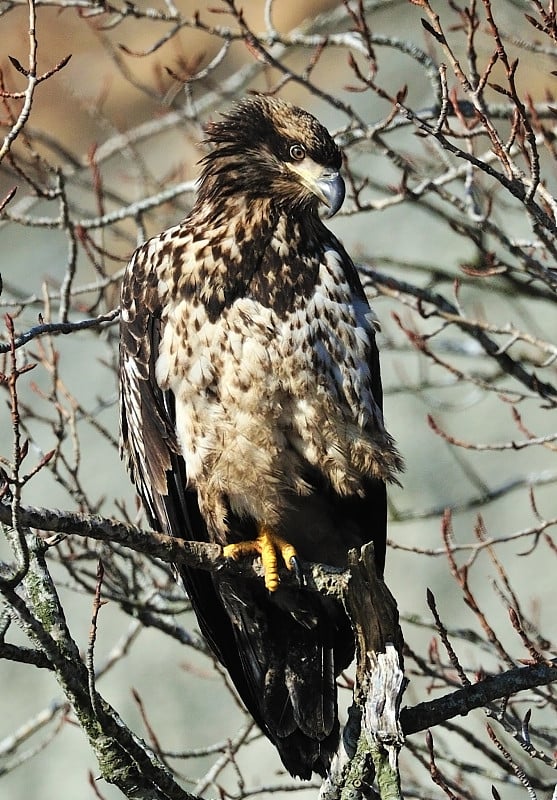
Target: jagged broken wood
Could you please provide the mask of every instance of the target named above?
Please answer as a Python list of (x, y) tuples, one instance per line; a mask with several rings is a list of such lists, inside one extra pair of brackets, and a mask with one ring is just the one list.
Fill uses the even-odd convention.
[[(354, 629), (356, 640), (356, 674), (353, 703), (338, 751), (333, 762), (330, 774), (323, 784), (320, 793), (320, 800), (356, 800), (360, 798), (379, 797), (383, 800), (398, 800), (401, 796), (400, 781), (398, 769), (398, 755), (404, 739), (399, 717), (402, 696), (405, 686), (402, 651), (403, 643), (396, 602), (385, 583), (376, 574), (373, 546), (370, 542), (362, 548), (361, 552), (351, 551), (349, 558), (349, 579), (345, 584), (343, 598)], [(373, 789), (374, 781), (378, 792)]]

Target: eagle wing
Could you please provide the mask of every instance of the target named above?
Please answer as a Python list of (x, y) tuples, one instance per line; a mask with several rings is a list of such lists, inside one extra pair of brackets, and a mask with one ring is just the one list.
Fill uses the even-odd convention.
[[(187, 489), (186, 467), (176, 436), (175, 401), (172, 392), (161, 390), (155, 376), (161, 333), (162, 302), (157, 287), (156, 271), (148, 246), (144, 245), (133, 254), (122, 286), (120, 335), (120, 439), (121, 453), (153, 528), (166, 534), (191, 541), (209, 541), (206, 525), (200, 513), (195, 492)], [(236, 685), (242, 685), (243, 672), (238, 664), (230, 663), (235, 651), (233, 633), (229, 618), (218, 596), (209, 572), (181, 567), (181, 574), (203, 633), (216, 656), (230, 671)], [(249, 686), (239, 689), (241, 696), (249, 692)]]

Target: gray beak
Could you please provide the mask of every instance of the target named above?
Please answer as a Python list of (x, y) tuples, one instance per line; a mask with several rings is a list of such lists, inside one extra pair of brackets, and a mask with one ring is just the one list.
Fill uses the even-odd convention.
[(324, 172), (319, 178), (316, 183), (323, 197), (324, 201), (329, 208), (326, 218), (330, 218), (336, 214), (341, 207), (345, 197), (345, 183), (339, 172)]

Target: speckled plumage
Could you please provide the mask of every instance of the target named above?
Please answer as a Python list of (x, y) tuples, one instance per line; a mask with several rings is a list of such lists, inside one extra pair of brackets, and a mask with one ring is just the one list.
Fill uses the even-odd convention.
[[(323, 177), (336, 181), (341, 155), (326, 130), (309, 114), (277, 100), (257, 96), (243, 102), (207, 132), (214, 149), (205, 157), (196, 204), (186, 220), (148, 241), (133, 255), (122, 286), (121, 361), (121, 439), (130, 472), (154, 526), (179, 537), (230, 543), (252, 538), (262, 523), (293, 544), (301, 558), (343, 566), (348, 549), (375, 540), (379, 571), (383, 569), (385, 538), (385, 481), (393, 480), (402, 463), (384, 426), (374, 319), (349, 256), (317, 215)], [(313, 770), (324, 774), (338, 740), (335, 677), (350, 662), (353, 652), (352, 632), (342, 607), (303, 590), (281, 588), (271, 596), (255, 579), (239, 580), (185, 569), (183, 577), (203, 631), (220, 660), (227, 667), (247, 707), (277, 747), (289, 771), (307, 778)]]

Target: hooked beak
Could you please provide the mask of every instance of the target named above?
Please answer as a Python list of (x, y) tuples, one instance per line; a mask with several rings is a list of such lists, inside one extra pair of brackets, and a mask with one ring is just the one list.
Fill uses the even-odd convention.
[(329, 208), (326, 218), (331, 218), (340, 208), (345, 198), (345, 184), (338, 170), (326, 168), (307, 157), (299, 164), (289, 164), (288, 168), (302, 185)]
[(325, 217), (328, 219), (335, 215), (342, 206), (345, 196), (345, 183), (339, 172), (323, 172), (316, 182), (316, 195), (328, 206), (329, 210)]

